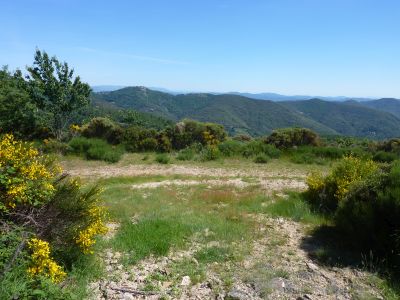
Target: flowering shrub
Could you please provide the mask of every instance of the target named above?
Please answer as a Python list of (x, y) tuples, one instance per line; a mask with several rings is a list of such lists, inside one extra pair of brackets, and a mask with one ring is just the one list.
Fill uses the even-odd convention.
[(49, 160), (45, 157), (40, 155), (36, 149), (32, 148), (30, 144), (15, 140), (12, 134), (6, 134), (1, 138), (0, 143), (0, 210), (7, 211), (14, 208), (18, 205), (26, 205), (39, 206), (48, 201), (54, 193), (55, 189), (53, 182), (55, 177), (61, 170), (56, 166), (50, 166)]
[(80, 230), (75, 240), (77, 244), (85, 254), (93, 254), (92, 246), (95, 244), (95, 236), (100, 234), (104, 234), (107, 232), (107, 228), (102, 221), (106, 218), (106, 213), (104, 207), (94, 205), (88, 210), (88, 214), (91, 221), (87, 227)]
[[(99, 203), (101, 190), (98, 186), (89, 187), (82, 187), (77, 179), (66, 176), (59, 176), (61, 169), (45, 156), (40, 154), (31, 144), (15, 140), (12, 135), (5, 135), (0, 140), (0, 231), (3, 233), (11, 230), (11, 225), (20, 229), (22, 237), (34, 235), (36, 237), (29, 240), (26, 249), (15, 249), (15, 247), (23, 247), (24, 243), (20, 241), (19, 245), (11, 245), (4, 255), (0, 252), (0, 266), (8, 270), (0, 270), (6, 272), (12, 269), (10, 264), (18, 264), (27, 277), (35, 277), (35, 281), (30, 279), (28, 284), (39, 285), (45, 281), (59, 283), (66, 277), (66, 273), (83, 254), (93, 253), (93, 247), (97, 235), (105, 233), (106, 229), (105, 225), (106, 211)], [(3, 258), (10, 257), (10, 253), (20, 255), (20, 259), (4, 263)], [(65, 272), (60, 265), (65, 267)]]
[(28, 243), (29, 250), (31, 251), (30, 260), (31, 258), (31, 265), (27, 271), (31, 276), (44, 275), (42, 276), (48, 277), (55, 283), (61, 282), (65, 278), (66, 274), (62, 269), (55, 261), (51, 259), (50, 254), (50, 247), (48, 242), (41, 240), (37, 238), (32, 238)]
[(338, 163), (336, 165), (328, 176), (324, 177), (319, 173), (313, 173), (307, 178), (308, 190), (308, 194), (312, 201), (321, 208), (331, 210), (335, 210), (339, 202), (344, 200), (353, 184), (364, 179), (365, 178), (378, 170), (378, 165), (371, 160), (363, 160), (363, 159), (351, 156), (347, 156)]

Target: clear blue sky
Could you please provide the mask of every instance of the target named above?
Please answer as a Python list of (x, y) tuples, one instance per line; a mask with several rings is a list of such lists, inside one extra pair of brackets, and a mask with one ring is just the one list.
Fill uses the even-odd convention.
[(8, 64), (11, 69), (31, 64), (35, 48), (43, 49), (69, 63), (84, 80), (92, 85), (138, 85), (162, 87), (176, 90), (274, 92), (286, 94), (335, 95), (380, 97), (388, 96), (400, 97), (400, 0), (156, 0), (96, 1), (74, 0), (0, 0), (0, 65)]

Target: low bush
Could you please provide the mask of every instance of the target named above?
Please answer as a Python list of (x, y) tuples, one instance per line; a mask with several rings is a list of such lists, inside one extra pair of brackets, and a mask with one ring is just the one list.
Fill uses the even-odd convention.
[(75, 264), (84, 254), (92, 253), (97, 235), (105, 233), (106, 229), (104, 222), (106, 218), (105, 210), (99, 203), (100, 188), (96, 187), (82, 187), (77, 179), (71, 179), (64, 175), (60, 177), (61, 169), (45, 156), (41, 155), (29, 144), (15, 140), (12, 135), (6, 135), (0, 141), (0, 232), (0, 281), (1, 287), (0, 298), (9, 299), (9, 295), (17, 299), (69, 299), (68, 292), (69, 281), (64, 281), (62, 290), (58, 283), (65, 280)]
[(195, 156), (195, 152), (193, 148), (192, 147), (188, 147), (179, 151), (176, 157), (176, 159), (182, 161), (186, 161), (193, 160)]
[(235, 140), (228, 140), (218, 144), (218, 148), (222, 155), (226, 157), (231, 157), (236, 155), (240, 155), (242, 151), (243, 145), (243, 143)]
[(205, 146), (201, 152), (200, 153), (200, 161), (211, 161), (220, 158), (221, 154), (217, 146)]
[(379, 150), (387, 152), (392, 152), (399, 153), (400, 155), (400, 138), (396, 138), (388, 140), (378, 143), (377, 148), (377, 150)]
[(346, 196), (351, 186), (355, 183), (364, 179), (378, 170), (378, 165), (371, 160), (367, 160), (351, 156), (347, 156), (336, 164), (331, 171), (326, 177), (323, 177), (321, 173), (313, 173), (307, 178), (308, 190), (307, 192), (311, 201), (320, 209), (328, 211), (335, 211), (340, 203)]
[(278, 158), (280, 155), (280, 150), (275, 147), (274, 145), (268, 144), (264, 141), (260, 140), (253, 140), (245, 144), (242, 148), (242, 155), (247, 158), (256, 156), (261, 154), (265, 154), (272, 158)]
[(389, 163), (395, 160), (399, 159), (399, 155), (395, 153), (391, 152), (379, 151), (374, 154), (373, 159), (375, 161), (385, 163)]
[(170, 162), (170, 158), (167, 154), (161, 153), (163, 154), (158, 154), (155, 159), (156, 161), (157, 162), (161, 164), (168, 164)]
[(335, 159), (339, 159), (346, 155), (346, 150), (341, 148), (333, 147), (312, 147), (311, 150), (312, 153), (316, 156), (323, 158)]
[(297, 164), (323, 164), (325, 163), (323, 159), (320, 157), (318, 157), (312, 153), (298, 153), (294, 152), (290, 157), (290, 161)]
[(50, 154), (48, 153), (53, 153), (65, 155), (70, 152), (71, 152), (72, 149), (71, 148), (67, 143), (61, 142), (57, 140), (53, 139), (45, 139), (42, 145), (40, 145), (40, 149), (45, 153)]
[(139, 150), (144, 151), (156, 151), (158, 146), (157, 140), (154, 138), (146, 138), (140, 142), (139, 145)]
[(97, 117), (92, 119), (89, 123), (84, 125), (81, 130), (82, 135), (87, 138), (96, 138), (103, 139), (112, 144), (117, 144), (121, 142), (124, 132), (122, 128), (109, 119), (101, 117)]
[(264, 154), (260, 154), (256, 156), (254, 160), (255, 163), (268, 163), (266, 162), (270, 161), (270, 157), (268, 155)]
[(306, 194), (311, 203), (333, 216), (334, 225), (351, 247), (364, 254), (372, 253), (382, 261), (386, 261), (391, 269), (398, 272), (400, 267), (400, 241), (399, 237), (400, 229), (400, 162), (396, 161), (390, 165), (384, 165), (380, 167), (373, 161), (352, 157), (346, 157), (334, 167), (330, 174), (325, 177), (314, 174), (308, 178), (309, 189)]
[(69, 143), (73, 153), (78, 155), (82, 155), (86, 158), (92, 160), (102, 160), (113, 163), (118, 162), (121, 158), (124, 152), (122, 146), (116, 146), (108, 144), (106, 141), (99, 139), (89, 139), (82, 137), (76, 137), (71, 139)]
[(320, 144), (319, 140), (319, 136), (314, 132), (308, 129), (304, 128), (287, 128), (283, 129), (274, 130), (271, 135), (266, 138), (266, 142), (274, 145), (280, 149), (285, 149), (290, 148), (294, 146), (300, 146), (307, 145), (316, 146)]

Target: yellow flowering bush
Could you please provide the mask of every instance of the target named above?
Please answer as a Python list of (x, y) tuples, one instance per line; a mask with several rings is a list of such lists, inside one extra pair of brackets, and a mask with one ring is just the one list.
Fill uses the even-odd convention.
[(82, 129), (79, 125), (75, 124), (71, 124), (70, 127), (71, 132), (75, 133), (79, 133)]
[(0, 210), (7, 211), (14, 208), (18, 205), (31, 205), (36, 206), (47, 202), (54, 193), (55, 189), (53, 182), (56, 176), (62, 170), (54, 165), (50, 166), (48, 158), (42, 155), (28, 143), (15, 140), (12, 134), (6, 134), (0, 140)]
[(107, 232), (107, 228), (104, 224), (104, 220), (106, 216), (105, 208), (97, 205), (93, 205), (88, 211), (88, 214), (91, 221), (87, 227), (83, 228), (79, 231), (77, 236), (75, 239), (76, 244), (79, 246), (83, 253), (88, 254), (92, 254), (93, 252), (92, 248), (95, 243), (95, 237), (100, 234), (104, 234)]
[(31, 265), (27, 271), (31, 276), (35, 276), (40, 275), (50, 278), (54, 283), (59, 283), (65, 278), (66, 274), (63, 270), (50, 256), (50, 248), (49, 243), (37, 238), (33, 238), (28, 242), (28, 246), (31, 253), (30, 255)]
[(371, 160), (367, 159), (367, 160), (352, 156), (348, 156), (343, 158), (340, 162), (335, 165), (330, 174), (325, 177), (320, 173), (313, 173), (307, 178), (308, 194), (312, 201), (322, 207), (332, 210), (336, 209), (338, 202), (344, 200), (353, 184), (365, 178), (378, 170), (378, 165)]
[(203, 133), (203, 137), (206, 144), (209, 145), (214, 146), (218, 144), (219, 142), (214, 136), (213, 134), (208, 131), (204, 131)]

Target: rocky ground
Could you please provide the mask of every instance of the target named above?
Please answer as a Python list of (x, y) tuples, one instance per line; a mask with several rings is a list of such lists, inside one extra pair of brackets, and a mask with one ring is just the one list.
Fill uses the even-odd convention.
[[(107, 277), (90, 285), (94, 299), (235, 299), (243, 300), (248, 299), (295, 299), (314, 300), (335, 299), (339, 300), (352, 299), (384, 299), (376, 289), (367, 283), (368, 273), (356, 269), (321, 266), (310, 258), (304, 247), (313, 248), (313, 244), (304, 245), (306, 229), (304, 225), (281, 218), (271, 218), (261, 215), (253, 215), (259, 222), (259, 230), (265, 233), (262, 238), (254, 242), (252, 251), (240, 262), (227, 262), (217, 267), (223, 272), (217, 273), (215, 266), (209, 266), (205, 271), (205, 279), (200, 282), (192, 282), (189, 276), (183, 272), (176, 272), (174, 265), (185, 260), (190, 260), (196, 265), (196, 259), (192, 256), (197, 250), (211, 245), (200, 245), (195, 238), (191, 241), (186, 250), (176, 251), (171, 251), (169, 255), (164, 257), (150, 257), (131, 267), (125, 267), (122, 263), (124, 254), (108, 249), (102, 254), (107, 272)], [(231, 281), (227, 284), (225, 276), (231, 276)]]
[[(296, 299), (300, 300), (351, 299), (385, 299), (378, 290), (368, 283), (368, 273), (357, 269), (324, 266), (311, 259), (311, 253), (317, 248), (307, 236), (308, 229), (306, 225), (282, 218), (274, 218), (262, 213), (250, 215), (257, 225), (260, 239), (254, 240), (249, 252), (242, 259), (208, 264), (201, 271), (203, 275), (196, 281), (191, 280), (193, 273), (202, 268), (193, 255), (200, 249), (219, 245), (219, 241), (213, 241), (207, 244), (201, 244), (199, 236), (194, 236), (183, 249), (172, 249), (168, 255), (163, 257), (149, 257), (133, 265), (123, 264), (129, 253), (116, 252), (107, 248), (102, 254), (107, 276), (98, 281), (90, 284), (92, 299), (237, 299)], [(245, 188), (251, 185), (257, 185), (265, 192), (283, 198), (286, 190), (304, 190), (306, 174), (302, 171), (290, 170), (247, 170), (220, 168), (208, 168), (173, 165), (169, 166), (152, 165), (90, 167), (68, 170), (70, 174), (91, 177), (136, 176), (155, 175), (177, 175), (198, 176), (198, 178), (172, 179), (134, 184), (131, 188), (145, 190), (171, 186), (193, 186), (197, 185), (216, 186), (223, 185), (238, 188)], [(111, 238), (118, 229), (118, 223), (109, 223), (110, 230), (107, 238)], [(203, 236), (211, 233), (202, 231)], [(212, 179), (203, 179), (207, 175)], [(182, 268), (182, 264), (191, 268)]]

